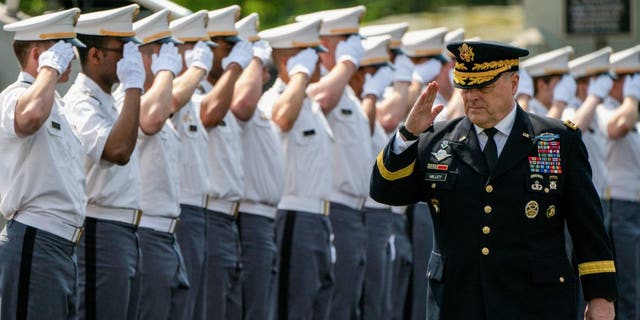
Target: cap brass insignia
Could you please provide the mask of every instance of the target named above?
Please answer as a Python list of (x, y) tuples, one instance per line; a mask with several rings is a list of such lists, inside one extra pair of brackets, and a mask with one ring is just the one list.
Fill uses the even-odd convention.
[(525, 216), (526, 214), (527, 218), (532, 219), (536, 217), (538, 213), (539, 209), (539, 205), (536, 201), (532, 200), (526, 204), (525, 211)]
[(462, 60), (466, 62), (470, 62), (474, 60), (474, 55), (473, 48), (469, 46), (465, 43), (464, 43), (458, 48), (459, 52), (459, 55)]

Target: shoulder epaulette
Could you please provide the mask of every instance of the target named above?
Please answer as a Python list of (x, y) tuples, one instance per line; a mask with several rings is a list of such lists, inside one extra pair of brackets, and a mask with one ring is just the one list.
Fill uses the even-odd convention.
[(564, 123), (565, 126), (575, 131), (579, 128), (578, 127), (576, 124), (569, 120), (565, 120)]

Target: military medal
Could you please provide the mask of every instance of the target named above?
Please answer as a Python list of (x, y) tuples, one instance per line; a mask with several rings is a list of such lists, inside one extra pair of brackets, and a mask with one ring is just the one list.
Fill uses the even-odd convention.
[(537, 156), (528, 157), (530, 170), (533, 173), (547, 173), (558, 174), (562, 173), (560, 151), (559, 135), (550, 133), (543, 133), (533, 138), (537, 146), (538, 152)]
[(449, 154), (443, 149), (441, 149), (436, 152), (432, 152), (432, 154), (438, 162), (440, 162), (445, 159), (451, 156), (451, 154)]
[(539, 211), (539, 205), (536, 201), (532, 200), (528, 202), (525, 207), (525, 214), (527, 218), (532, 219), (536, 217)]
[(547, 208), (546, 215), (547, 218), (552, 218), (555, 214), (556, 208), (555, 210), (555, 205), (552, 205)]

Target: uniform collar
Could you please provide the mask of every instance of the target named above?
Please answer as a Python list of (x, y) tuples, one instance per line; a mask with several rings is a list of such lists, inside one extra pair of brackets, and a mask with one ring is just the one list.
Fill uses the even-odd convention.
[(83, 73), (79, 73), (74, 83), (78, 85), (81, 89), (83, 93), (93, 98), (95, 98), (102, 104), (107, 104), (107, 102), (111, 102), (111, 104), (115, 104), (111, 94), (104, 92), (98, 84), (92, 79)]
[(18, 79), (16, 79), (20, 82), (26, 82), (32, 84), (35, 80), (35, 78), (31, 75), (25, 72), (21, 71), (18, 76)]
[[(518, 108), (516, 103), (514, 102), (512, 109), (507, 116), (500, 121), (494, 126), (498, 131), (506, 136), (509, 136), (515, 122), (516, 112)], [(484, 129), (474, 124), (475, 131), (478, 136)]]

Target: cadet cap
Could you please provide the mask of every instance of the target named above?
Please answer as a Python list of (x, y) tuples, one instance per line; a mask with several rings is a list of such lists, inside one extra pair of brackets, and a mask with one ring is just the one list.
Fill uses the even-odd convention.
[(142, 45), (153, 43), (170, 43), (181, 44), (182, 42), (173, 38), (169, 26), (169, 22), (171, 18), (171, 12), (167, 9), (163, 9), (143, 19), (136, 21), (133, 25), (133, 29), (138, 39)]
[(14, 40), (23, 41), (34, 41), (57, 40), (62, 40), (78, 47), (85, 47), (85, 45), (76, 38), (76, 32), (74, 27), (80, 14), (80, 9), (76, 8), (66, 10), (33, 17), (2, 26), (4, 30), (10, 32), (15, 32), (14, 36)]
[(183, 42), (193, 42), (202, 41), (211, 47), (218, 47), (215, 43), (211, 41), (207, 34), (206, 27), (208, 20), (208, 11), (204, 10), (201, 10), (194, 13), (170, 22), (169, 27), (173, 37)]
[(238, 37), (245, 39), (250, 42), (258, 41), (261, 38), (258, 36), (259, 26), (259, 15), (254, 12), (235, 23), (235, 26), (238, 32)]
[(366, 7), (362, 5), (354, 7), (321, 11), (297, 16), (295, 20), (299, 22), (319, 19), (323, 20), (320, 28), (319, 35), (323, 36), (342, 35), (350, 35), (359, 33), (359, 25), (366, 11)]
[(610, 66), (609, 58), (612, 52), (612, 47), (606, 47), (596, 51), (569, 61), (570, 74), (576, 79), (580, 78), (587, 77), (609, 72)]
[(546, 76), (561, 75), (569, 73), (569, 62), (570, 56), (573, 52), (573, 49), (570, 45), (562, 48), (543, 53), (535, 56), (523, 62), (522, 66), (533, 78)]
[(224, 37), (225, 40), (234, 43), (239, 42), (238, 32), (235, 26), (235, 22), (239, 19), (241, 7), (237, 5), (232, 5), (227, 7), (211, 11), (209, 11), (209, 22), (207, 25), (207, 32), (209, 37)]
[(302, 48), (313, 48), (319, 52), (328, 52), (320, 43), (318, 32), (321, 24), (321, 19), (316, 19), (303, 22), (297, 22), (262, 31), (257, 35), (262, 39), (267, 41), (273, 49)]
[(611, 66), (611, 70), (614, 74), (618, 75), (622, 75), (636, 73), (640, 72), (640, 45), (636, 45), (636, 46), (611, 54), (610, 58)]
[(133, 30), (133, 20), (139, 12), (139, 7), (136, 3), (130, 5), (114, 9), (81, 14), (76, 25), (76, 32), (79, 34), (94, 36), (115, 37), (120, 38), (124, 42), (132, 41), (138, 43), (138, 39), (135, 38), (135, 34)]

